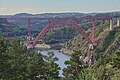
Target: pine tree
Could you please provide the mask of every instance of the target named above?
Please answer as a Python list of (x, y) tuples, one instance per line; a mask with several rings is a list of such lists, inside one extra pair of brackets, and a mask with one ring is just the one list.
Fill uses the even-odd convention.
[(79, 76), (83, 68), (83, 62), (79, 61), (79, 56), (80, 58), (81, 52), (80, 51), (76, 51), (71, 57), (70, 60), (66, 61), (65, 62), (65, 63), (67, 66), (68, 67), (63, 69), (64, 80), (79, 80)]
[(8, 52), (7, 49), (7, 48), (5, 40), (0, 37), (0, 79), (8, 80), (4, 78), (8, 77), (7, 76), (10, 69), (10, 65), (8, 60), (10, 59), (10, 58), (7, 52)]
[(45, 57), (44, 58), (46, 62), (44, 63), (46, 76), (46, 80), (59, 80), (60, 79), (59, 74), (59, 72), (60, 68), (58, 64), (54, 62), (58, 61), (58, 58), (56, 57), (54, 57), (54, 53), (52, 52), (48, 52), (48, 54), (43, 56)]

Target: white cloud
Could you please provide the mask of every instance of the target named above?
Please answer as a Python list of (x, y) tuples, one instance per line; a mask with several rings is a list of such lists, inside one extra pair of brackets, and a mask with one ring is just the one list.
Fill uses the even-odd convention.
[(0, 8), (0, 12), (3, 12), (7, 10), (7, 8)]
[(34, 13), (39, 13), (41, 12), (37, 9), (28, 8), (24, 8), (24, 9), (19, 10), (19, 12), (24, 12), (31, 13), (36, 14)]
[(0, 15), (10, 14), (23, 13), (33, 13), (31, 14), (41, 13), (40, 10), (31, 8), (17, 9), (19, 8), (0, 8)]
[(0, 14), (4, 14), (8, 12), (8, 9), (6, 8), (0, 8)]

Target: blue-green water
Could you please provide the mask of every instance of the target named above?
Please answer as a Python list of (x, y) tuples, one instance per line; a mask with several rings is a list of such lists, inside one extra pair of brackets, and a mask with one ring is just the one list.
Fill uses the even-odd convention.
[(47, 55), (48, 52), (54, 52), (55, 56), (56, 57), (60, 60), (56, 61), (57, 65), (58, 63), (61, 69), (59, 72), (61, 74), (58, 76), (62, 76), (63, 71), (61, 70), (67, 66), (64, 64), (65, 61), (70, 59), (70, 56), (64, 54), (60, 52), (58, 51), (60, 50), (43, 50), (39, 52), (42, 54)]

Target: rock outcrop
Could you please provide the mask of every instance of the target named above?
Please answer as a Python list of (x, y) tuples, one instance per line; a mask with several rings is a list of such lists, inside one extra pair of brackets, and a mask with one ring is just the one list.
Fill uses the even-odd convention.
[(95, 49), (94, 50), (90, 50), (89, 48), (89, 44), (86, 42), (85, 41), (83, 36), (79, 35), (70, 40), (66, 43), (65, 43), (63, 48), (60, 50), (64, 53), (70, 55), (74, 53), (74, 49), (76, 51), (80, 51), (86, 55), (90, 57), (91, 54), (101, 53), (102, 52), (106, 52), (108, 53), (113, 52), (119, 48), (120, 48), (120, 30), (119, 28), (115, 28), (115, 30), (111, 31), (110, 32), (109, 28), (107, 28), (103, 30), (104, 31), (100, 33), (97, 38), (97, 45)]

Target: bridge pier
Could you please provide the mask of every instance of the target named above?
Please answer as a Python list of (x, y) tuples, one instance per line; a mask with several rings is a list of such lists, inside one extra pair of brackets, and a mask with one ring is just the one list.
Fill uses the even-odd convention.
[(113, 19), (110, 19), (110, 30), (112, 31), (114, 28), (114, 23)]
[(120, 19), (118, 19), (117, 22), (117, 26), (120, 26)]

